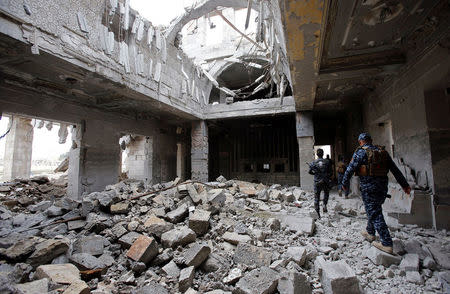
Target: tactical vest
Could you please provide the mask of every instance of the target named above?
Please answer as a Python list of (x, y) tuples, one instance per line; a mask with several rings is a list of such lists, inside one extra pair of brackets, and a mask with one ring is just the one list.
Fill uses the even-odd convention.
[(376, 177), (387, 176), (389, 170), (388, 161), (389, 155), (384, 146), (376, 146), (380, 150), (371, 149), (367, 147), (360, 147), (356, 150), (361, 149), (365, 150), (368, 160), (368, 165), (362, 165), (359, 169), (356, 174), (359, 176), (374, 176)]

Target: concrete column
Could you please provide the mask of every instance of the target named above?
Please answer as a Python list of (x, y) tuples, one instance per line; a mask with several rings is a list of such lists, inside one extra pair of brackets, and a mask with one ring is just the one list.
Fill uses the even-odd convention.
[(117, 182), (119, 178), (120, 155), (119, 136), (114, 127), (103, 121), (91, 120), (80, 126), (74, 131), (75, 137), (69, 156), (69, 180), (68, 195), (74, 199), (79, 198), (84, 192), (89, 193), (104, 190), (106, 186)]
[(177, 142), (177, 161), (176, 174), (182, 181), (186, 180), (186, 147), (185, 143), (181, 142)]
[(299, 162), (300, 184), (301, 187), (306, 190), (313, 190), (313, 176), (308, 173), (309, 169), (307, 162), (311, 163), (314, 159), (314, 129), (312, 116), (312, 112), (308, 111), (296, 112), (296, 128), (297, 138), (299, 149)]
[(192, 122), (191, 137), (191, 176), (193, 180), (204, 182), (208, 182), (208, 155), (209, 151), (208, 140), (208, 129), (207, 125), (205, 121), (196, 121)]
[(11, 117), (12, 123), (10, 131), (6, 137), (4, 161), (4, 180), (9, 181), (18, 178), (29, 178), (31, 170), (32, 150), (33, 136), (34, 132), (31, 123), (31, 119), (15, 116)]

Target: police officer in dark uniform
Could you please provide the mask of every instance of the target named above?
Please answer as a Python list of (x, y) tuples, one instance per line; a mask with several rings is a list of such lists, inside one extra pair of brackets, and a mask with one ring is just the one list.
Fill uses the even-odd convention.
[(368, 220), (366, 231), (361, 232), (364, 238), (370, 242), (375, 241), (375, 232), (378, 232), (381, 242), (373, 242), (372, 245), (381, 250), (391, 254), (393, 253), (393, 243), (382, 213), (382, 205), (387, 197), (388, 185), (388, 179), (387, 175), (390, 170), (397, 181), (402, 187), (405, 193), (410, 194), (411, 188), (404, 177), (387, 152), (383, 147), (373, 145), (371, 136), (367, 133), (361, 133), (358, 138), (359, 146), (353, 155), (352, 161), (349, 164), (343, 177), (342, 184), (344, 190), (348, 190), (350, 180), (354, 172), (360, 177), (360, 188)]
[(314, 175), (314, 181), (315, 203), (315, 209), (318, 214), (320, 219), (319, 203), (320, 201), (320, 195), (322, 190), (324, 191), (323, 206), (323, 213), (327, 212), (327, 205), (329, 197), (330, 183), (332, 172), (331, 160), (325, 159), (323, 158), (324, 152), (321, 148), (317, 150), (317, 155), (319, 158), (310, 164), (310, 168), (309, 173)]

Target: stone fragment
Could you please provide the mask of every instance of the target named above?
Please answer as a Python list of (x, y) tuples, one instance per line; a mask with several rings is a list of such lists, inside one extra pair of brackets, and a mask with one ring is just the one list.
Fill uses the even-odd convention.
[(251, 237), (247, 235), (243, 235), (233, 232), (225, 232), (222, 236), (223, 239), (228, 242), (234, 245), (238, 245), (240, 243), (247, 243), (251, 241)]
[[(169, 294), (169, 292), (164, 286), (157, 283), (153, 281), (150, 282), (150, 283), (145, 286), (144, 286), (132, 291), (133, 294)], [(101, 293), (104, 294), (108, 294), (106, 293)]]
[(184, 204), (183, 204), (174, 210), (167, 213), (165, 217), (169, 222), (174, 223), (178, 223), (184, 220), (185, 218), (188, 214), (188, 205)]
[(428, 269), (435, 270), (436, 268), (436, 263), (433, 258), (429, 257), (426, 257), (423, 262), (423, 267)]
[(272, 230), (278, 231), (279, 230), (281, 225), (279, 219), (275, 218), (269, 218), (267, 221), (267, 226)]
[(226, 196), (224, 190), (222, 189), (213, 189), (209, 191), (208, 192), (208, 200), (211, 204), (216, 205), (222, 205), (224, 204), (226, 200)]
[(309, 217), (304, 217), (288, 215), (284, 219), (284, 221), (289, 228), (290, 231), (297, 232), (301, 232), (310, 236), (314, 233), (315, 226), (315, 222), (313, 218)]
[(162, 270), (166, 275), (167, 276), (171, 278), (178, 278), (180, 274), (180, 270), (179, 268), (173, 260), (171, 261), (163, 267), (162, 266)]
[(40, 243), (36, 245), (35, 250), (32, 255), (28, 258), (28, 262), (34, 267), (51, 262), (55, 258), (64, 253), (69, 249), (69, 245), (70, 241), (67, 239), (62, 240), (60, 239), (50, 239)]
[(293, 193), (289, 191), (282, 194), (282, 199), (286, 202), (290, 203), (295, 201), (295, 198)]
[(194, 266), (190, 266), (181, 270), (179, 278), (179, 290), (180, 292), (184, 292), (192, 285), (194, 278), (195, 271)]
[(192, 266), (197, 267), (201, 265), (206, 259), (210, 253), (211, 251), (210, 247), (204, 244), (197, 243), (185, 251), (184, 256), (185, 264), (188, 266)]
[(198, 193), (194, 185), (190, 184), (186, 185), (187, 190), (189, 195), (191, 199), (194, 204), (199, 204), (201, 200), (201, 198)]
[(257, 193), (257, 198), (258, 200), (267, 201), (269, 200), (269, 194), (267, 189), (263, 189)]
[(153, 238), (141, 235), (133, 244), (130, 248), (127, 253), (127, 257), (131, 258), (133, 260), (147, 264), (158, 254), (158, 247), (157, 243)]
[(144, 224), (144, 227), (148, 233), (158, 237), (159, 238), (160, 238), (162, 234), (172, 229), (173, 229), (173, 224), (166, 221), (154, 215), (151, 215), (146, 221)]
[(220, 269), (226, 269), (230, 267), (230, 263), (227, 259), (220, 255), (215, 253), (211, 253), (206, 260), (201, 266), (202, 271), (206, 272), (207, 273), (214, 272)]
[(77, 281), (71, 284), (70, 285), (62, 294), (88, 294), (90, 293), (90, 289), (86, 282), (79, 280), (81, 281)]
[(50, 201), (42, 201), (38, 203), (33, 205), (29, 205), (27, 208), (28, 210), (32, 212), (36, 212), (43, 211), (47, 209), (51, 206), (52, 206), (52, 202)]
[(409, 282), (421, 285), (422, 283), (423, 285), (423, 280), (419, 272), (415, 271), (410, 271), (406, 272), (406, 280)]
[(17, 284), (15, 287), (21, 292), (19, 293), (28, 294), (32, 294), (47, 293), (48, 291), (49, 281), (47, 278), (43, 278), (38, 280), (26, 283), (21, 284)]
[(279, 293), (288, 294), (311, 294), (312, 292), (310, 284), (306, 275), (302, 273), (299, 273), (295, 271), (292, 271), (285, 275), (284, 275), (279, 279), (277, 288)]
[(105, 266), (101, 261), (101, 260), (92, 255), (91, 255), (87, 253), (77, 253), (72, 255), (69, 259), (72, 264), (76, 265), (79, 270), (83, 270), (100, 269), (105, 267)]
[(141, 236), (142, 235), (136, 232), (130, 232), (126, 234), (119, 238), (118, 242), (122, 247), (123, 248), (127, 249), (131, 247), (131, 246), (137, 238)]
[(404, 255), (406, 251), (405, 251), (403, 242), (402, 241), (402, 240), (397, 239), (393, 239), (393, 253), (396, 255)]
[(80, 273), (76, 266), (72, 264), (48, 264), (46, 265), (42, 265), (37, 268), (35, 274), (35, 278), (40, 279), (47, 278), (56, 283), (61, 284), (71, 284), (75, 282), (80, 280)]
[(204, 234), (208, 231), (209, 227), (209, 222), (211, 214), (211, 212), (199, 209), (196, 209), (193, 214), (189, 216), (189, 228), (190, 228), (199, 236)]
[(404, 248), (407, 253), (418, 254), (419, 256), (420, 261), (423, 261), (425, 257), (430, 256), (430, 258), (432, 254), (428, 251), (430, 250), (425, 250), (422, 248), (422, 244), (417, 240), (415, 239), (411, 239), (404, 242)]
[(223, 280), (223, 283), (228, 284), (233, 284), (237, 282), (242, 276), (242, 270), (238, 268), (233, 268), (229, 273)]
[(0, 249), (0, 257), (2, 257), (8, 260), (16, 262), (19, 261), (26, 259), (30, 254), (32, 254), (35, 249), (36, 245), (40, 242), (44, 240), (43, 239), (35, 237), (31, 237), (26, 239), (20, 240), (6, 249)]
[(111, 205), (110, 210), (111, 213), (114, 214), (124, 214), (128, 213), (129, 209), (129, 203), (123, 202), (119, 202), (121, 203), (118, 203)]
[(431, 245), (433, 246), (429, 246), (429, 249), (436, 262), (439, 266), (439, 267), (443, 269), (450, 270), (450, 254), (445, 249), (441, 247), (436, 245)]
[(271, 262), (272, 252), (264, 248), (259, 247), (244, 243), (239, 243), (235, 252), (233, 259), (236, 264), (244, 264), (248, 266), (269, 266)]
[(322, 270), (321, 277), (321, 281), (323, 289), (325, 294), (358, 294), (360, 293), (358, 280), (354, 272), (348, 264), (344, 261), (340, 260), (340, 261), (329, 262), (325, 262)]
[(185, 226), (182, 227), (177, 229), (173, 229), (169, 231), (162, 234), (161, 237), (161, 242), (164, 247), (172, 247), (172, 248), (176, 247), (180, 245), (182, 246), (186, 245), (195, 241), (196, 237), (196, 235), (194, 231)]
[(46, 211), (47, 216), (52, 217), (60, 216), (64, 214), (63, 208), (52, 205)]
[(221, 183), (225, 183), (227, 180), (224, 176), (220, 175), (220, 176), (216, 178), (216, 181)]
[(278, 282), (279, 276), (277, 272), (267, 267), (263, 266), (263, 267), (252, 270), (237, 282), (235, 290), (232, 292), (235, 294), (269, 294), (275, 292)]
[(307, 252), (306, 248), (302, 247), (289, 247), (285, 253), (284, 254), (285, 257), (288, 258), (292, 259), (295, 262), (300, 266), (303, 266), (306, 260), (306, 256)]
[(127, 228), (126, 230), (123, 224), (124, 223), (119, 223), (115, 225), (114, 225), (111, 230), (113, 235), (117, 238), (119, 238), (125, 234), (127, 233)]
[(378, 265), (382, 265), (386, 267), (388, 267), (392, 265), (392, 264), (399, 265), (401, 261), (401, 257), (389, 254), (382, 251), (372, 246), (367, 250), (366, 250), (365, 254), (374, 264)]
[(419, 255), (417, 254), (406, 254), (403, 258), (399, 266), (399, 268), (404, 270), (407, 271), (418, 271), (419, 269)]
[(87, 253), (96, 256), (102, 255), (104, 250), (104, 244), (105, 240), (103, 236), (97, 235), (89, 235), (91, 236), (86, 236), (79, 239), (75, 242), (73, 246), (75, 254), (76, 253)]

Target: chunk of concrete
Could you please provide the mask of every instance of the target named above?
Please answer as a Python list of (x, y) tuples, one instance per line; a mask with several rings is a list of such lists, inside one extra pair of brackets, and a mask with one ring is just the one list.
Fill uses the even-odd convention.
[(284, 221), (289, 228), (290, 231), (295, 232), (301, 232), (310, 236), (314, 233), (315, 226), (315, 222), (313, 218), (309, 217), (301, 216), (295, 216), (289, 215), (284, 218)]
[(99, 235), (89, 235), (91, 236), (86, 236), (79, 239), (75, 242), (73, 246), (75, 254), (76, 253), (87, 253), (95, 256), (99, 256), (103, 254), (104, 248), (105, 238)]
[(166, 214), (165, 218), (170, 222), (175, 224), (180, 222), (183, 221), (188, 214), (188, 206), (187, 204), (183, 204), (179, 206), (179, 207), (172, 211)]
[(42, 265), (37, 268), (35, 274), (35, 278), (40, 279), (47, 278), (56, 283), (61, 284), (71, 284), (75, 282), (80, 280), (80, 273), (76, 266), (72, 264), (48, 264), (46, 265)]
[(160, 238), (162, 234), (172, 229), (173, 229), (173, 224), (162, 219), (154, 215), (151, 215), (146, 221), (144, 224), (144, 227), (148, 233), (158, 237), (159, 238)]
[(378, 249), (372, 246), (367, 250), (366, 250), (365, 254), (374, 264), (378, 265), (382, 265), (386, 267), (388, 267), (392, 265), (392, 264), (399, 265), (401, 261), (401, 257), (389, 254)]
[(136, 232), (130, 232), (126, 234), (119, 238), (118, 242), (122, 247), (123, 248), (127, 249), (131, 247), (135, 240), (141, 236), (142, 235)]
[(272, 252), (264, 248), (259, 247), (244, 243), (239, 243), (235, 252), (233, 259), (236, 264), (244, 264), (248, 266), (269, 266), (271, 262)]
[(321, 274), (321, 281), (325, 294), (360, 294), (359, 283), (357, 278), (354, 272), (351, 268), (346, 262), (341, 260), (342, 261), (328, 262), (324, 262), (324, 267)]
[(252, 270), (237, 282), (235, 290), (232, 292), (235, 294), (270, 294), (276, 292), (279, 276), (279, 274), (275, 271), (267, 267), (263, 266), (263, 267)]
[(278, 284), (277, 288), (279, 293), (288, 294), (308, 294), (312, 293), (311, 287), (307, 277), (305, 274), (296, 272), (297, 271), (292, 271), (284, 275), (278, 280)]
[(26, 239), (20, 240), (10, 246), (6, 249), (0, 249), (0, 257), (4, 258), (11, 261), (16, 262), (26, 259), (30, 254), (32, 254), (35, 249), (36, 245), (44, 240), (40, 238), (36, 237), (32, 237)]
[(238, 268), (233, 268), (225, 278), (223, 278), (223, 283), (228, 284), (233, 284), (239, 280), (242, 276), (242, 270)]
[(414, 283), (420, 285), (424, 282), (419, 272), (415, 271), (409, 271), (407, 272), (406, 273), (406, 280), (409, 282)]
[(190, 228), (199, 236), (204, 234), (208, 231), (209, 227), (209, 222), (211, 214), (211, 212), (199, 209), (196, 209), (193, 214), (189, 216), (189, 228)]
[(450, 270), (450, 254), (445, 249), (441, 247), (436, 245), (433, 245), (428, 247), (435, 260), (439, 266), (439, 267), (443, 269)]
[(288, 258), (292, 259), (295, 262), (300, 266), (303, 266), (306, 260), (306, 256), (307, 252), (306, 248), (302, 247), (289, 247), (285, 253), (284, 254), (285, 257)]
[(187, 184), (186, 187), (189, 195), (191, 199), (194, 204), (199, 204), (201, 200), (201, 198), (198, 193), (194, 185), (191, 184)]
[(234, 245), (238, 245), (240, 243), (247, 243), (251, 241), (251, 237), (247, 235), (243, 235), (233, 232), (225, 232), (222, 236), (223, 239), (228, 242)]
[(179, 278), (179, 290), (180, 292), (184, 292), (189, 288), (190, 288), (193, 282), (194, 278), (195, 271), (194, 266), (190, 266), (181, 270)]
[(72, 264), (76, 265), (78, 269), (83, 270), (100, 269), (105, 267), (105, 266), (101, 260), (92, 255), (91, 255), (87, 253), (77, 253), (72, 255), (69, 259)]
[(403, 258), (399, 266), (400, 268), (406, 271), (418, 271), (419, 269), (419, 255), (417, 254), (406, 254)]
[(196, 240), (196, 235), (194, 231), (185, 226), (180, 228), (171, 230), (162, 234), (161, 237), (161, 242), (164, 247), (172, 247), (172, 248), (176, 247), (180, 245), (183, 246), (193, 242)]
[[(144, 286), (132, 291), (132, 294), (169, 294), (169, 292), (164, 286), (157, 283), (153, 281), (150, 282), (150, 283), (145, 286)], [(103, 294), (110, 294), (108, 293), (100, 293)]]
[(150, 262), (158, 253), (158, 247), (157, 242), (153, 238), (141, 235), (133, 244), (130, 248), (127, 253), (127, 257), (135, 261), (142, 262), (146, 264)]
[(222, 205), (224, 204), (226, 200), (226, 196), (224, 190), (222, 189), (213, 189), (209, 191), (208, 192), (208, 200), (211, 204), (216, 205)]
[(201, 244), (197, 243), (185, 251), (184, 256), (185, 264), (188, 266), (192, 266), (197, 267), (201, 265), (207, 258), (211, 251), (210, 247), (204, 244)]
[(128, 213), (129, 209), (129, 203), (124, 202), (121, 202), (111, 205), (110, 210), (111, 213), (114, 214), (124, 214)]
[(90, 293), (90, 289), (86, 282), (80, 280), (70, 284), (70, 286), (61, 294), (88, 294)]
[(179, 268), (173, 260), (171, 261), (163, 267), (162, 266), (162, 270), (166, 275), (167, 276), (171, 278), (178, 278), (180, 274), (180, 270)]
[(60, 255), (65, 253), (69, 248), (70, 241), (67, 239), (50, 239), (42, 242), (36, 245), (35, 250), (28, 259), (28, 261), (33, 267), (51, 262), (52, 260)]
[(30, 282), (21, 284), (17, 284), (15, 287), (20, 291), (20, 293), (26, 294), (30, 294), (47, 293), (48, 291), (49, 284), (49, 280), (46, 278), (42, 279)]

